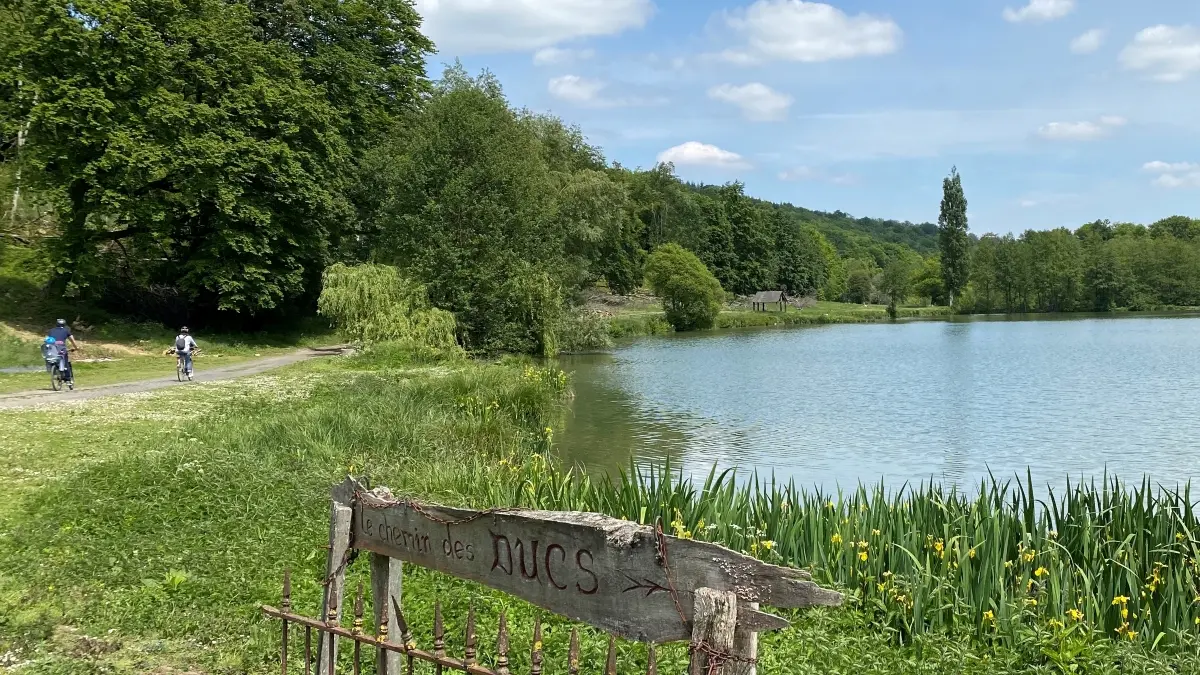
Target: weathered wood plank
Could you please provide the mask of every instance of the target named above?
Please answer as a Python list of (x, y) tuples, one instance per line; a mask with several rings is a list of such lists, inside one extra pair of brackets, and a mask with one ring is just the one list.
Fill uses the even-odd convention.
[[(689, 672), (693, 675), (707, 675), (710, 671), (710, 652), (718, 654), (732, 654), (737, 617), (737, 597), (733, 592), (716, 590), (707, 588), (698, 588), (694, 596), (694, 609), (695, 619), (691, 636), (691, 643), (693, 648)], [(727, 661), (716, 671), (718, 675), (727, 675), (732, 672)]]
[[(758, 636), (757, 631), (748, 630), (740, 620), (735, 631), (734, 640), (733, 655), (738, 659), (730, 664), (730, 669), (733, 675), (756, 675), (755, 659), (757, 658)], [(757, 603), (751, 603), (751, 608), (758, 609)], [(742, 609), (739, 604), (739, 617)]]
[[(345, 565), (350, 553), (351, 524), (353, 512), (351, 508), (334, 500), (331, 504), (330, 523), (330, 538), (327, 558), (325, 586), (323, 597), (321, 618), (336, 624), (340, 619), (344, 604)], [(317, 641), (317, 675), (334, 675), (332, 665), (336, 660), (337, 641), (331, 633), (328, 637)]]
[[(482, 512), (397, 500), (383, 487), (369, 492), (351, 481), (338, 487), (342, 494), (355, 494), (354, 546), (487, 585), (572, 619), (582, 621), (623, 638), (655, 643), (689, 639), (694, 590), (702, 587), (732, 592), (742, 601), (780, 607), (830, 606), (842, 603), (841, 594), (818, 587), (805, 572), (765, 563), (715, 544), (664, 536), (671, 577), (658, 559), (658, 538), (653, 528), (596, 514), (509, 510)], [(759, 631), (786, 626), (785, 621), (746, 607), (742, 619)]]
[[(398, 617), (387, 609), (392, 598), (402, 602), (402, 561), (376, 553), (371, 553), (371, 577), (374, 619), (374, 624), (377, 630), (384, 624), (385, 616), (387, 636), (397, 638), (401, 635), (398, 624)], [(400, 673), (401, 657), (399, 653), (380, 650), (377, 656), (377, 670), (381, 673)]]

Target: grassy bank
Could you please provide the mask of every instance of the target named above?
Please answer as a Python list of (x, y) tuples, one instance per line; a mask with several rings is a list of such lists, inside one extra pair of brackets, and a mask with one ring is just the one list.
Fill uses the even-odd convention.
[[(727, 309), (718, 316), (716, 329), (757, 327), (817, 325), (849, 323), (867, 323), (891, 321), (885, 305), (863, 305), (822, 301), (803, 309), (789, 307), (784, 311), (759, 312), (741, 308)], [(613, 312), (606, 320), (609, 337), (615, 339), (663, 334), (673, 331), (661, 311), (640, 307), (635, 310)], [(949, 317), (953, 312), (949, 307), (903, 307), (898, 309), (898, 317), (902, 319)]]
[[(775, 561), (813, 567), (819, 580), (848, 590), (846, 607), (791, 615), (795, 628), (763, 637), (761, 673), (1187, 672), (1200, 668), (1188, 630), (1154, 642), (1143, 625), (1167, 625), (1163, 607), (1177, 606), (1191, 574), (1174, 535), (1192, 522), (1190, 515), (1171, 521), (1161, 509), (1120, 497), (1121, 507), (1098, 506), (1070, 510), (1070, 523), (1045, 520), (1007, 500), (979, 504), (933, 491), (895, 503), (869, 495), (828, 496), (739, 490), (731, 482), (692, 487), (656, 475), (606, 485), (563, 474), (547, 458), (562, 417), (567, 379), (561, 373), (521, 361), (416, 363), (389, 352), (301, 365), (245, 380), (87, 402), (52, 410), (0, 412), (0, 664), (20, 663), (19, 673), (272, 673), (278, 627), (261, 619), (255, 605), (277, 602), (282, 568), (291, 567), (297, 608), (315, 613), (326, 543), (328, 487), (349, 472), (403, 493), (446, 503), (594, 509), (645, 521), (660, 513), (680, 533), (717, 540)], [(481, 610), (481, 642), (488, 639), (500, 609), (509, 612), (515, 669), (525, 668), (533, 610), (514, 599), (412, 567), (406, 572), (406, 612), (416, 627), (430, 627), (434, 598), (446, 603), (448, 625), (460, 628), (470, 600)], [(1109, 594), (1146, 585), (1143, 571), (1169, 560), (1147, 624), (1138, 623), (1139, 639), (1111, 640), (1107, 622), (1124, 607), (1101, 602)], [(1046, 612), (993, 610), (997, 626), (981, 623), (988, 597), (1043, 600)], [(550, 664), (562, 664), (568, 626), (553, 619), (545, 641)], [(1067, 605), (1052, 605), (1051, 597), (1086, 599), (1084, 619), (1054, 626)], [(597, 671), (604, 637), (585, 631), (585, 663)], [(637, 672), (644, 651), (636, 645), (621, 645), (621, 672)], [(681, 672), (685, 655), (678, 645), (662, 651), (662, 672)], [(886, 570), (912, 601), (896, 599), (887, 588), (873, 592)], [(1014, 559), (1021, 565), (1010, 577), (976, 573)], [(1041, 586), (1032, 596), (1008, 588), (1032, 573)], [(351, 585), (366, 578), (366, 559), (350, 567)], [(1032, 549), (1044, 576), (1019, 556)], [(1142, 603), (1131, 599), (1127, 607), (1141, 613)]]

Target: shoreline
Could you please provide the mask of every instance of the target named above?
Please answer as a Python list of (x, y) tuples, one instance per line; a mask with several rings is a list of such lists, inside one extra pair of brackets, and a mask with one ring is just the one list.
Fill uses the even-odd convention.
[(648, 311), (632, 313), (619, 313), (604, 319), (607, 334), (614, 340), (661, 335), (675, 333), (699, 335), (734, 329), (759, 328), (924, 321), (965, 322), (982, 321), (1060, 321), (1102, 319), (1167, 318), (1200, 318), (1200, 308), (1176, 308), (1141, 310), (1117, 310), (1106, 312), (982, 313), (956, 313), (951, 308), (942, 306), (899, 308), (895, 319), (889, 316), (885, 307), (870, 305), (846, 305), (829, 311), (820, 312), (810, 308), (780, 312), (759, 312), (747, 310), (725, 310), (718, 316), (717, 323), (713, 328), (693, 331), (677, 331), (668, 324), (662, 311)]

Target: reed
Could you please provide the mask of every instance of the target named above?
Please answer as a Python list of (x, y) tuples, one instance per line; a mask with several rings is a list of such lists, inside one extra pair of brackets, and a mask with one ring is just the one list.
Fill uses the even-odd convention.
[(1132, 485), (1110, 476), (1036, 497), (1031, 474), (1022, 481), (1003, 481), (991, 476), (969, 492), (937, 484), (905, 485), (891, 491), (882, 483), (849, 491), (810, 490), (766, 480), (739, 481), (733, 471), (712, 472), (699, 484), (668, 467), (633, 467), (614, 477), (596, 479), (577, 473), (534, 468), (527, 475), (520, 502), (538, 508), (598, 511), (647, 524), (660, 519), (674, 534), (717, 542), (773, 562), (811, 569), (816, 580), (850, 590), (854, 602), (903, 641), (932, 630), (965, 629), (983, 641), (1013, 641), (1024, 627), (1060, 633), (1085, 633), (1153, 644), (1180, 642), (1200, 629), (1200, 548), (1195, 507), (1188, 485), (1179, 490), (1153, 487), (1149, 479)]

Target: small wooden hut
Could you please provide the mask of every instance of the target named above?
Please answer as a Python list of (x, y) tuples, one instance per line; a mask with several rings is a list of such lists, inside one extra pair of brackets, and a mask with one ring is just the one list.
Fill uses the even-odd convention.
[(774, 290), (772, 291), (760, 291), (751, 298), (752, 307), (754, 311), (767, 311), (769, 305), (776, 305), (779, 311), (784, 311), (788, 299), (785, 292), (780, 290)]

